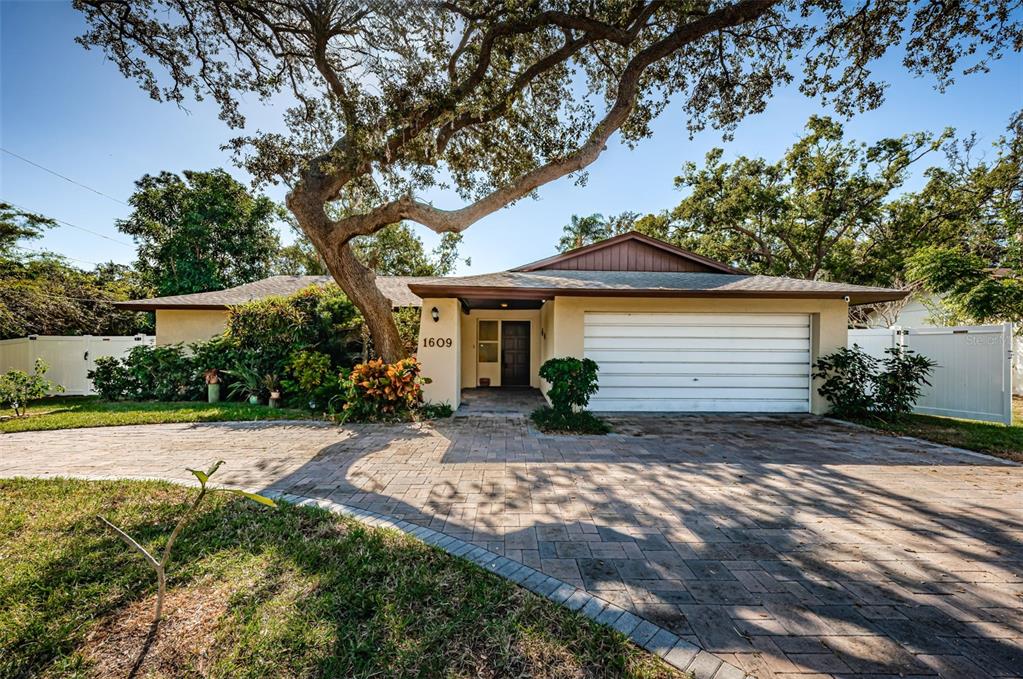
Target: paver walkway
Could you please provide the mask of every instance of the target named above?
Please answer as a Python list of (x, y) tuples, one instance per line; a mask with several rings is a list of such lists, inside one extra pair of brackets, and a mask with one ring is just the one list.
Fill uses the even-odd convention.
[(512, 414), (462, 417), (426, 425), (336, 427), (312, 423), (239, 423), (159, 425), (0, 435), (0, 476), (95, 475), (189, 479), (184, 468), (226, 459), (217, 481), (238, 486), (283, 490), (380, 512), (466, 539), (580, 586), (678, 634), (759, 677), (884, 676), (1006, 677), (1023, 675), (1023, 467), (919, 441), (893, 438), (811, 417), (689, 416), (612, 418), (619, 434), (606, 437), (550, 437), (531, 430), (523, 417)]

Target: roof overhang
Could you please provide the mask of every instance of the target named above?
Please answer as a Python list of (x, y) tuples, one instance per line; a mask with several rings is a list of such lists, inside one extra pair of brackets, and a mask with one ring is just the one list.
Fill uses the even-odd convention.
[(118, 308), (126, 310), (137, 311), (176, 310), (227, 310), (229, 307), (225, 305), (207, 304), (175, 304), (171, 303), (161, 304), (156, 304), (140, 302), (130, 302), (113, 302), (112, 305)]
[(452, 298), (490, 300), (547, 300), (557, 296), (572, 297), (680, 298), (709, 298), (802, 299), (844, 299), (848, 296), (850, 305), (871, 304), (899, 300), (908, 295), (908, 291), (891, 290), (882, 292), (850, 291), (777, 291), (721, 290), (618, 289), (591, 289), (457, 286), (410, 284), (410, 290), (422, 298)]

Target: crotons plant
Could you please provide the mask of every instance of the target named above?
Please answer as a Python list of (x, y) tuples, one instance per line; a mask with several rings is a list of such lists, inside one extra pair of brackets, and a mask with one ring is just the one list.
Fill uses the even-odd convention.
[(341, 373), (341, 383), (345, 396), (345, 403), (341, 416), (343, 421), (358, 420), (400, 419), (411, 414), (421, 408), (423, 403), (422, 385), (430, 383), (429, 378), (420, 377), (421, 366), (415, 358), (407, 358), (390, 364), (378, 359), (357, 365), (349, 371)]

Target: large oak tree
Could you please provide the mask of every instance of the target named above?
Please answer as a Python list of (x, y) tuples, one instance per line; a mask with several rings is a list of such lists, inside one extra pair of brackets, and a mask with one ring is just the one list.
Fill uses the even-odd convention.
[[(680, 102), (690, 132), (711, 125), (728, 130), (746, 115), (763, 110), (775, 89), (798, 79), (804, 94), (830, 101), (842, 115), (879, 105), (885, 86), (871, 78), (871, 65), (896, 45), (904, 47), (903, 64), (913, 74), (931, 73), (944, 88), (958, 72), (984, 70), (987, 62), (1023, 45), (1018, 0), (999, 0), (983, 3), (887, 0), (734, 1), (584, 0), (536, 1), (450, 0), (416, 3), (333, 0), (268, 0), (260, 3), (219, 0), (75, 0), (90, 25), (80, 43), (99, 47), (154, 98), (182, 103), (190, 95), (215, 99), (227, 124), (244, 127), (241, 101), (250, 94), (268, 98), (287, 90), (295, 102), (284, 115), (287, 133), (253, 133), (233, 141), (247, 169), (259, 180), (288, 182), (287, 204), (340, 285), (364, 313), (379, 352), (390, 361), (403, 353), (387, 300), (374, 285), (374, 274), (354, 256), (350, 241), (406, 218), (441, 233), (457, 232), (552, 181), (582, 171), (598, 158), (615, 132), (629, 145), (650, 134), (649, 124), (672, 99)], [(465, 206), (445, 210), (416, 197), (433, 187), (452, 187)], [(342, 200), (358, 209), (332, 220), (329, 204)]]

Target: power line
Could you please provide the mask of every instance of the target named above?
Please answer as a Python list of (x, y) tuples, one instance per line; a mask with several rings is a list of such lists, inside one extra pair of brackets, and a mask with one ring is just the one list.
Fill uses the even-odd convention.
[[(59, 222), (65, 226), (69, 226), (74, 229), (78, 229), (92, 234), (127, 247), (134, 247), (134, 244), (113, 238), (105, 234), (71, 223), (55, 217), (50, 217), (46, 219), (51, 219), (55, 222)], [(30, 210), (24, 206), (20, 206), (15, 202), (8, 203), (19, 210), (36, 214), (41, 214), (34, 210)]]
[(81, 260), (76, 257), (70, 257), (47, 250), (38, 250), (34, 247), (27, 247), (24, 245), (13, 245), (18, 250), (23, 250), (28, 253), (34, 253), (37, 255), (54, 255), (57, 257), (61, 257), (66, 260), (72, 260), (76, 262), (80, 262), (83, 264), (90, 264), (94, 266), (103, 266), (98, 262), (91, 262), (88, 260)]
[(129, 204), (105, 193), (70, 178), (11, 151), (1, 147), (0, 150), (16, 158), (58, 177), (70, 183), (85, 189), (96, 194), (107, 198), (124, 206), (131, 207)]

